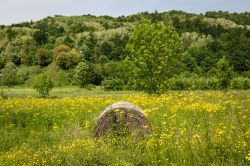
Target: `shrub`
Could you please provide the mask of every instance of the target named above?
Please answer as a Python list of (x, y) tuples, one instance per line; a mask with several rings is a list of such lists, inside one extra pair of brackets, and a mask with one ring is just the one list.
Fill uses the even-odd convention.
[(75, 73), (75, 69), (71, 69), (67, 71), (66, 74), (66, 78), (67, 82), (71, 85), (77, 86), (77, 83), (74, 77)]
[(29, 67), (25, 66), (20, 66), (17, 71), (17, 82), (18, 84), (22, 84), (29, 78), (30, 74), (30, 72)]
[(250, 79), (241, 77), (237, 77), (233, 79), (230, 81), (230, 89), (250, 89)]
[(231, 68), (228, 60), (224, 57), (220, 59), (217, 63), (217, 75), (216, 73), (218, 80), (219, 78), (219, 82), (220, 88), (225, 89), (229, 87), (230, 81), (233, 77), (233, 72), (232, 68)]
[(26, 86), (30, 86), (28, 87), (32, 86), (31, 87), (35, 84), (37, 78), (42, 71), (43, 70), (39, 67), (41, 66), (32, 66), (26, 67), (28, 66), (23, 66), (19, 68), (18, 71), (18, 75), (19, 81), (21, 81), (24, 79), (20, 78), (22, 74), (27, 75), (25, 74), (27, 71), (28, 75), (28, 79), (27, 76), (24, 80), (25, 87)]
[(44, 98), (49, 96), (49, 94), (53, 87), (53, 83), (50, 78), (47, 74), (42, 74), (40, 75), (39, 75), (37, 80), (34, 86), (34, 89), (36, 89), (41, 97), (45, 97)]
[(163, 89), (167, 88), (165, 89), (176, 90), (189, 90), (191, 89), (193, 84), (192, 80), (188, 78), (178, 77), (176, 78), (172, 78), (168, 79), (165, 85), (166, 87)]
[[(131, 79), (133, 79), (131, 76), (132, 76), (132, 70), (133, 72), (132, 66), (130, 62), (131, 61), (124, 60), (122, 61), (117, 61), (119, 62), (113, 61), (112, 61), (103, 65), (103, 73), (104, 77), (117, 78), (122, 79), (126, 85)], [(134, 79), (135, 84), (136, 82), (136, 80)]]
[(103, 81), (102, 80), (102, 85), (104, 88), (104, 90), (122, 90), (124, 86), (124, 81), (118, 78), (109, 78), (111, 77), (107, 78)]
[(165, 87), (162, 89), (169, 90), (214, 90), (218, 89), (219, 85), (219, 80), (216, 78), (210, 77), (212, 78), (199, 77), (201, 78), (193, 77), (188, 78), (186, 77), (175, 77), (168, 79), (165, 83)]
[(80, 62), (75, 69), (74, 76), (74, 78), (77, 84), (82, 88), (88, 85), (89, 83), (90, 85), (91, 77), (89, 65), (83, 62)]
[(2, 84), (8, 86), (12, 86), (17, 84), (18, 83), (17, 74), (17, 69), (16, 65), (12, 62), (8, 62), (5, 66), (3, 70), (2, 71)]
[[(20, 66), (17, 70), (17, 84), (22, 84), (26, 83), (29, 79), (31, 79), (35, 76), (41, 73), (41, 70), (39, 66), (27, 66), (24, 65)], [(29, 84), (29, 86), (31, 86), (34, 84)]]
[(242, 76), (246, 78), (249, 78), (250, 80), (250, 70), (248, 71), (242, 72), (241, 75)]
[(97, 85), (101, 85), (102, 80), (103, 82), (104, 76), (104, 70), (102, 65), (100, 64), (89, 64), (91, 76), (91, 84)]
[(3, 87), (0, 91), (0, 100), (1, 98), (4, 99), (8, 99), (8, 95), (4, 92)]
[(68, 77), (67, 75), (67, 71), (65, 71), (61, 69), (53, 63), (52, 63), (46, 68), (46, 72), (50, 77), (53, 82), (54, 86), (65, 86), (69, 85)]
[(215, 90), (219, 88), (219, 79), (211, 77), (212, 78), (208, 78), (203, 77), (195, 79), (194, 78), (193, 89), (194, 90)]
[(96, 86), (92, 84), (89, 84), (84, 87), (88, 90), (92, 90), (96, 88)]

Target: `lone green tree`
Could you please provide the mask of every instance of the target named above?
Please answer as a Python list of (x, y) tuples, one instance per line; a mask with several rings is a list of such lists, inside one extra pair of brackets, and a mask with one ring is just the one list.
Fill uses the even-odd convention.
[(231, 68), (228, 60), (224, 57), (220, 59), (217, 63), (216, 74), (219, 80), (219, 85), (221, 89), (227, 89), (229, 86), (231, 79), (232, 81), (233, 76), (233, 72), (232, 68)]
[(127, 46), (129, 53), (128, 59), (132, 62), (133, 70), (133, 74), (136, 84), (143, 90), (149, 93), (160, 93), (164, 88), (164, 83), (166, 79), (173, 76), (178, 71), (179, 57), (179, 53), (181, 46), (181, 42), (177, 33), (173, 26), (165, 26), (159, 23), (154, 24), (140, 24), (135, 27), (133, 32), (129, 39), (129, 42)]
[(90, 85), (91, 80), (91, 76), (90, 69), (89, 65), (84, 62), (79, 62), (75, 69), (74, 70), (74, 79), (78, 85), (82, 88), (88, 85), (89, 83)]
[(44, 98), (49, 96), (50, 92), (51, 91), (53, 87), (53, 83), (50, 77), (46, 74), (42, 74), (40, 75), (39, 75), (36, 82), (35, 81), (34, 89), (36, 89), (40, 96)]

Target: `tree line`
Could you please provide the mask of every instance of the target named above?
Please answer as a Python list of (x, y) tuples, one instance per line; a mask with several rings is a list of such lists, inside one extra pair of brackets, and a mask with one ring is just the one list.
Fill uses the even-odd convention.
[[(160, 86), (163, 86), (165, 90), (170, 89), (176, 90), (187, 89), (218, 89), (222, 88), (245, 89), (249, 87), (250, 69), (250, 34), (249, 13), (209, 12), (200, 15), (178, 11), (174, 11), (159, 13), (157, 11), (152, 13), (145, 12), (127, 16), (122, 16), (115, 18), (108, 16), (102, 16), (98, 17), (90, 15), (66, 17), (62, 16), (48, 17), (36, 22), (28, 22), (6, 26), (0, 26), (0, 56), (1, 84), (9, 86), (21, 84), (31, 86), (41, 73), (46, 73), (51, 76), (55, 86), (73, 85), (77, 85), (81, 87), (90, 87), (96, 85), (103, 85), (105, 89), (117, 90), (126, 89), (140, 89), (144, 87), (142, 84), (149, 85), (149, 79), (138, 81), (133, 77), (137, 73), (137, 77), (141, 77), (136, 70), (134, 65), (138, 66), (142, 65), (140, 59), (134, 59), (135, 64), (131, 63), (131, 55), (140, 57), (144, 57), (145, 50), (140, 50), (132, 49), (132, 45), (143, 44), (148, 48), (161, 46), (165, 48), (164, 42), (171, 44), (172, 40), (169, 41), (169, 36), (164, 37), (164, 32), (157, 40), (157, 36), (161, 31), (162, 27), (158, 27), (159, 31), (157, 31), (157, 26), (169, 27), (178, 37), (170, 50), (178, 46), (177, 56), (172, 59), (174, 62), (175, 66), (168, 65), (169, 61), (162, 63), (161, 57), (150, 59), (150, 55), (147, 55), (151, 65), (143, 74), (160, 75), (156, 80), (151, 80), (151, 84), (159, 79), (164, 79), (164, 85), (153, 85), (157, 87), (150, 87), (153, 92)], [(146, 30), (150, 31), (144, 37), (139, 36), (134, 42), (135, 33)], [(161, 48), (153, 50), (155, 55), (167, 54), (167, 50)], [(158, 67), (156, 66), (161, 66), (164, 70), (155, 72), (151, 70)], [(231, 82), (225, 81), (222, 86), (220, 80), (224, 77)], [(150, 26), (156, 26), (154, 30), (150, 30)], [(148, 34), (154, 35), (147, 40)]]

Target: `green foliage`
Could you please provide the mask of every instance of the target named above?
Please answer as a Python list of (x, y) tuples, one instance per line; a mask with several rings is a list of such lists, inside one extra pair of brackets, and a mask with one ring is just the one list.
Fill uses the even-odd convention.
[(234, 29), (224, 35), (222, 39), (223, 43), (225, 46), (224, 52), (227, 54), (228, 59), (230, 63), (233, 67), (234, 71), (235, 71), (238, 73), (244, 72), (249, 70), (250, 62), (250, 47), (249, 49), (250, 41), (250, 28), (249, 30), (243, 29)]
[(136, 83), (140, 85), (146, 92), (153, 93), (159, 93), (166, 79), (172, 76), (178, 72), (178, 67), (180, 56), (179, 52), (181, 46), (181, 42), (174, 28), (170, 26), (165, 26), (159, 23), (155, 24), (143, 24), (137, 25), (134, 29), (133, 33), (130, 37), (129, 42), (127, 46), (129, 53), (129, 59), (132, 63), (134, 68), (134, 76), (136, 80)]
[(112, 51), (106, 56), (111, 60), (122, 60), (127, 56), (127, 52), (125, 48), (127, 43), (128, 43), (129, 37), (127, 33), (121, 34), (117, 34), (117, 33), (113, 35), (110, 39), (113, 44)]
[(202, 78), (195, 79), (194, 82), (194, 86), (193, 90), (199, 89), (200, 90), (218, 90), (220, 85), (219, 82), (218, 78), (214, 78), (214, 77), (207, 78), (201, 77)]
[(50, 77), (46, 74), (42, 74), (40, 75), (39, 75), (34, 86), (34, 87), (41, 97), (45, 97), (44, 98), (49, 96), (51, 89), (52, 91), (53, 86), (53, 82), (52, 82)]
[(11, 62), (8, 62), (2, 70), (2, 84), (8, 86), (12, 86), (17, 84), (18, 83), (17, 74), (17, 68), (15, 64)]
[(43, 66), (43, 67), (46, 66), (51, 63), (52, 59), (51, 55), (47, 49), (43, 48), (39, 48), (36, 53), (37, 61), (38, 65)]
[(25, 66), (23, 65), (19, 67), (17, 72), (18, 78), (17, 76), (18, 80), (18, 84), (25, 84), (23, 85), (28, 86), (32, 87), (33, 86), (35, 81), (37, 77), (42, 71), (40, 67), (41, 66)]
[(104, 77), (108, 78), (109, 77), (114, 78), (118, 78), (123, 80), (126, 85), (131, 79), (132, 74), (132, 70), (133, 70), (131, 65), (129, 61), (125, 60), (124, 61), (114, 62), (110, 62), (103, 65), (103, 73)]
[(228, 88), (229, 85), (231, 80), (233, 77), (233, 73), (232, 68), (231, 68), (228, 60), (224, 57), (218, 61), (217, 64), (217, 69), (216, 73), (219, 80), (220, 88), (224, 89)]
[(20, 66), (17, 70), (17, 81), (18, 79), (17, 83), (20, 84), (24, 84), (24, 82), (30, 78), (32, 74), (32, 68), (25, 66)]
[(100, 64), (89, 64), (90, 70), (88, 71), (92, 74), (91, 75), (92, 80), (91, 78), (91, 84), (97, 85), (101, 85), (101, 83), (103, 80), (105, 76), (104, 75), (104, 70), (102, 65)]
[(68, 76), (67, 71), (61, 69), (53, 63), (51, 63), (48, 67), (44, 70), (50, 77), (52, 81), (54, 86), (68, 86), (70, 84), (68, 80)]
[(18, 38), (14, 41), (9, 43), (3, 53), (7, 61), (15, 63), (17, 65), (23, 64), (27, 65), (31, 65), (34, 61), (35, 58), (34, 53), (34, 49), (35, 47), (34, 42), (31, 36), (23, 36)]
[(73, 49), (68, 52), (62, 52), (56, 56), (55, 63), (61, 68), (65, 70), (67, 70), (73, 68), (77, 65), (80, 60), (80, 56), (76, 50), (74, 49)]
[(92, 61), (92, 62), (94, 61), (97, 50), (96, 44), (97, 46), (97, 41), (94, 35), (92, 34), (94, 33), (90, 33), (90, 34), (87, 39), (85, 43), (86, 48), (83, 51), (84, 59), (88, 61)]
[(64, 44), (63, 44), (56, 46), (53, 50), (52, 52), (53, 56), (53, 60), (55, 61), (59, 55), (63, 53), (68, 52), (72, 49), (71, 48)]
[[(37, 75), (42, 72), (39, 66), (28, 66), (22, 65), (18, 67), (15, 66), (14, 63), (10, 62), (8, 63), (7, 63), (5, 67), (2, 71), (2, 78), (0, 78), (1, 82), (1, 84), (8, 86), (19, 85), (24, 84), (27, 86), (33, 86), (35, 80)], [(54, 75), (54, 77), (58, 77), (56, 76)]]
[(78, 64), (74, 70), (74, 78), (77, 84), (78, 85), (82, 88), (88, 86), (86, 85), (90, 84), (91, 80), (91, 76), (90, 69), (89, 65), (84, 62), (82, 62), (78, 63)]
[(229, 88), (232, 89), (241, 89), (243, 90), (250, 89), (250, 80), (249, 78), (237, 77), (235, 78), (233, 78), (230, 82), (230, 84)]
[[(124, 88), (129, 89), (145, 90), (150, 93), (154, 93), (154, 91), (163, 92), (165, 84), (161, 84), (165, 80), (172, 77), (172, 73), (177, 74), (188, 72), (207, 78), (204, 80), (213, 80), (217, 73), (217, 63), (221, 58), (225, 56), (236, 75), (240, 77), (249, 77), (250, 56), (250, 36), (249, 13), (209, 12), (200, 15), (188, 13), (181, 11), (171, 11), (161, 13), (155, 12), (151, 13), (145, 12), (129, 16), (123, 16), (116, 18), (105, 16), (98, 17), (90, 15), (76, 16), (66, 17), (62, 16), (48, 17), (36, 22), (28, 22), (0, 27), (0, 69), (4, 68), (7, 62), (13, 62), (20, 70), (24, 70), (23, 65), (30, 66), (39, 64), (46, 71), (48, 65), (52, 62), (58, 65), (62, 69), (51, 73), (52, 78), (56, 85), (78, 84), (73, 81), (73, 70), (79, 61), (85, 60), (89, 65), (92, 76), (91, 84), (100, 85), (104, 79), (109, 77), (118, 78), (124, 81)], [(183, 44), (177, 56), (168, 56), (175, 53), (165, 49), (165, 45), (172, 48), (172, 40), (164, 39), (171, 33), (159, 32), (169, 26), (173, 26), (178, 33)], [(36, 74), (32, 74), (27, 71), (20, 71), (16, 84), (23, 84), (29, 85), (35, 80)], [(131, 50), (125, 48), (131, 44), (132, 39), (136, 32), (133, 32), (134, 27), (144, 29), (136, 31), (142, 35), (138, 37), (138, 43), (134, 42), (140, 51), (131, 53)], [(140, 56), (137, 60), (138, 64), (127, 64), (123, 61), (128, 55), (131, 54), (128, 58)], [(175, 44), (172, 49), (179, 48), (179, 44)], [(163, 55), (167, 55), (168, 58), (159, 59)], [(181, 83), (179, 88), (173, 87), (175, 89), (183, 89)], [(176, 81), (185, 79), (175, 77)], [(146, 19), (149, 25), (144, 25)], [(169, 61), (174, 59), (174, 63)], [(146, 68), (151, 70), (142, 70)]]
[(213, 40), (213, 38), (209, 35), (206, 36), (198, 33), (196, 32), (184, 32), (181, 36), (181, 38), (183, 42), (184, 47), (187, 48), (200, 48), (207, 45), (207, 44), (212, 42)]
[(192, 47), (188, 48), (184, 54), (184, 61), (183, 61), (187, 66), (188, 67), (187, 69), (192, 72), (196, 70), (197, 70), (198, 67), (205, 73), (209, 72), (212, 68), (216, 67), (216, 64), (219, 59), (221, 55), (217, 55), (211, 51), (211, 50), (206, 47), (202, 46), (204, 47)]
[(185, 66), (186, 67), (184, 67), (186, 71), (193, 72), (195, 73), (199, 66), (197, 64), (195, 57), (190, 54), (190, 52), (186, 51), (188, 52), (183, 53), (182, 60), (182, 61)]
[(18, 33), (17, 32), (12, 30), (12, 28), (8, 28), (6, 32), (7, 34), (8, 39), (11, 41), (15, 40), (16, 36), (17, 38)]
[(68, 46), (72, 48), (74, 47), (74, 41), (70, 36), (66, 36), (64, 39), (63, 43)]
[(241, 74), (242, 76), (250, 79), (250, 70), (248, 71), (242, 72)]
[[(0, 91), (0, 97), (3, 99), (8, 99), (9, 96), (5, 93), (4, 92), (3, 87)], [(1, 77), (0, 76), (0, 78), (1, 78)]]
[(34, 40), (40, 45), (47, 43), (48, 37), (48, 33), (47, 35), (46, 31), (42, 30), (37, 30), (39, 31), (36, 31), (33, 35)]
[[(245, 166), (249, 165), (249, 123), (250, 93), (247, 91), (238, 91), (224, 93), (219, 91), (195, 91), (193, 92), (169, 92), (161, 96), (149, 95), (145, 95), (140, 93), (118, 96), (117, 92), (112, 95), (104, 95), (83, 97), (79, 93), (79, 97), (50, 99), (26, 98), (11, 98), (7, 100), (0, 99), (0, 152), (1, 150), (0, 161), (1, 165), (22, 165), (26, 164), (35, 165), (57, 166), (62, 165), (66, 166), (91, 165), (135, 165), (139, 166), (174, 165), (195, 165), (232, 166), (236, 165)], [(101, 110), (111, 103), (127, 99), (143, 108), (152, 125), (153, 131), (149, 136), (142, 140), (120, 137), (114, 137), (110, 136), (109, 139), (93, 139), (93, 130), (95, 122)]]
[(100, 46), (100, 51), (101, 55), (109, 56), (107, 55), (111, 54), (109, 53), (113, 51), (112, 50), (113, 47), (111, 43), (112, 42), (105, 41), (101, 43)]
[(183, 77), (179, 77), (175, 78), (176, 77), (168, 79), (165, 83), (165, 86), (164, 87), (168, 90), (191, 90), (193, 87), (193, 80), (188, 78)]
[(174, 77), (169, 79), (165, 82), (165, 86), (166, 90), (217, 90), (219, 87), (219, 81), (217, 78), (209, 77), (211, 78), (199, 77), (189, 77), (177, 76), (179, 77)]
[(227, 11), (217, 11), (219, 12), (212, 11), (208, 11), (210, 12), (206, 12), (205, 15), (206, 17), (217, 18), (225, 18), (233, 21), (239, 24), (245, 25), (249, 25), (250, 23), (250, 14), (249, 12), (237, 13), (230, 13)]
[(24, 86), (31, 87), (33, 87), (39, 78), (41, 73), (44, 72), (50, 77), (52, 81), (54, 86), (67, 86), (70, 84), (68, 80), (67, 72), (61, 69), (53, 63), (50, 64), (50, 65), (44, 68), (42, 68), (39, 66), (20, 66), (17, 70), (17, 74), (18, 84), (24, 84)]
[(111, 78), (110, 77), (106, 78), (103, 82), (102, 80), (102, 85), (104, 88), (104, 90), (122, 90), (124, 86), (125, 85), (123, 80), (118, 78)]
[(3, 67), (4, 69), (5, 64), (5, 60), (3, 56), (3, 55), (0, 54), (0, 71)]

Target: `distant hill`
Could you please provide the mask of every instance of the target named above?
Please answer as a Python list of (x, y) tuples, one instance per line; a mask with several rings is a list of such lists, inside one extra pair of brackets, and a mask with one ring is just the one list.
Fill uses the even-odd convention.
[[(57, 15), (53, 17), (48, 17), (35, 22), (25, 22), (8, 26), (0, 25), (0, 70), (9, 62), (13, 62), (18, 67), (23, 65), (30, 66), (39, 65), (43, 68), (54, 62), (53, 57), (53, 50), (58, 46), (64, 44), (77, 53), (80, 57), (80, 61), (84, 60), (93, 65), (103, 64), (108, 64), (115, 62), (120, 63), (127, 56), (126, 45), (135, 24), (146, 22), (160, 22), (166, 25), (173, 25), (183, 41), (183, 53), (186, 58), (180, 60), (187, 64), (187, 70), (192, 73), (198, 70), (209, 75), (213, 74), (213, 69), (220, 58), (224, 56), (228, 59), (236, 74), (244, 74), (250, 71), (250, 12), (241, 13), (217, 12), (208, 12), (204, 14), (198, 14), (188, 13), (181, 11), (171, 11), (161, 13), (155, 12), (153, 13), (145, 12), (127, 16), (122, 16), (118, 17), (85, 15), (81, 16), (63, 16)], [(41, 53), (40, 49), (46, 49), (51, 58), (45, 63), (41, 64), (38, 59), (38, 52)], [(100, 83), (101, 79), (95, 82)], [(110, 75), (106, 73), (103, 75)]]

